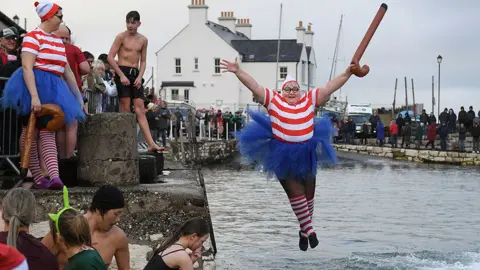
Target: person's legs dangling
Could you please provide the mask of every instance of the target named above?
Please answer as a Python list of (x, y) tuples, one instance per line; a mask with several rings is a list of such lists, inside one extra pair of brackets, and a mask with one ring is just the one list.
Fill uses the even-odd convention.
[[(309, 179), (308, 179), (303, 183), (308, 207), (309, 208), (310, 216), (312, 222), (313, 224), (314, 203), (316, 184), (316, 177), (309, 177)], [(310, 237), (309, 238), (310, 246), (311, 248), (315, 248), (318, 244), (319, 243), (317, 238), (315, 234), (314, 236)]]
[(311, 217), (303, 184), (295, 180), (281, 180), (280, 182), (286, 193), (289, 199), (291, 207), (297, 218), (299, 222), (300, 226), (300, 230), (299, 235), (300, 239), (299, 244), (299, 248), (305, 252), (308, 248), (308, 242), (311, 238), (315, 243), (316, 236), (312, 224)]
[[(41, 170), (39, 157), (38, 150), (38, 137), (36, 131), (33, 137), (31, 147), (30, 160), (30, 164), (29, 169), (32, 175), (34, 182), (36, 188), (47, 189), (50, 185), (49, 181), (43, 175)], [(22, 154), (25, 145), (26, 127), (23, 126), (20, 141), (21, 145), (20, 145)]]
[(63, 189), (63, 184), (59, 177), (59, 172), (57, 154), (57, 146), (55, 140), (55, 132), (47, 130), (40, 130), (40, 152), (41, 156), (45, 162), (46, 167), (51, 181), (50, 189)]

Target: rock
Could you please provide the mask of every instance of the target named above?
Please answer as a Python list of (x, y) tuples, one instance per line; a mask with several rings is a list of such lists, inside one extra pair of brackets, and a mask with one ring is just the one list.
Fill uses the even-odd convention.
[(448, 152), (447, 155), (449, 157), (453, 157), (451, 158), (455, 157), (458, 157), (459, 155), (459, 153), (457, 152)]
[(392, 158), (393, 158), (393, 153), (387, 153), (386, 152), (385, 157)]
[(438, 152), (438, 156), (441, 157), (447, 157), (447, 152), (441, 151), (442, 152)]
[(392, 152), (392, 148), (383, 147), (382, 149), (383, 153), (391, 153)]
[(153, 234), (155, 235), (150, 235), (150, 241), (155, 242), (153, 241), (157, 241), (163, 238), (164, 237), (163, 234)]
[(414, 157), (418, 156), (418, 151), (416, 150), (406, 149), (405, 151), (405, 155), (408, 157)]
[(117, 186), (138, 185), (140, 181), (139, 173), (137, 137), (136, 131), (137, 125), (135, 115), (130, 113), (99, 113), (101, 114), (89, 115), (86, 123), (79, 125), (78, 148), (78, 180), (81, 185), (92, 186), (100, 186), (106, 184), (111, 184)]
[(374, 147), (373, 149), (373, 153), (382, 153), (383, 151), (381, 147)]
[(439, 152), (438, 151), (434, 151), (430, 150), (429, 152), (429, 156), (436, 157), (437, 157)]
[(444, 157), (435, 157), (434, 156), (433, 161), (438, 162), (445, 162), (446, 158)]

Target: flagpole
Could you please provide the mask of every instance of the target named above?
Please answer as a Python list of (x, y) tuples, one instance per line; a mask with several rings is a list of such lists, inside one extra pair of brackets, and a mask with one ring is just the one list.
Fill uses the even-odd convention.
[(279, 29), (277, 49), (277, 55), (276, 70), (275, 89), (278, 91), (279, 68), (280, 50), (281, 32), (282, 21), (283, 3), (281, 3), (280, 6), (280, 12), (279, 25)]

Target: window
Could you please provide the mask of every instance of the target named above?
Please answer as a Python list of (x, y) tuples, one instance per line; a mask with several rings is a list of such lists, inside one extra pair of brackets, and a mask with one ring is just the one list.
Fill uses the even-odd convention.
[(177, 74), (181, 74), (181, 59), (179, 58), (175, 58), (175, 73)]
[(306, 82), (305, 77), (306, 79), (306, 62), (304, 61), (302, 61), (301, 72), (302, 76), (301, 74), (301, 82), (304, 83)]
[(214, 65), (215, 63), (214, 68), (215, 74), (220, 74), (221, 69), (220, 68), (220, 58), (215, 58), (214, 61)]
[(280, 67), (280, 79), (285, 79), (287, 75), (288, 70), (287, 67)]
[(184, 89), (184, 101), (187, 102), (189, 101), (189, 89)]
[(199, 67), (198, 62), (198, 58), (194, 58), (194, 70), (198, 70)]
[(179, 90), (177, 89), (171, 89), (171, 99), (174, 100), (179, 100)]

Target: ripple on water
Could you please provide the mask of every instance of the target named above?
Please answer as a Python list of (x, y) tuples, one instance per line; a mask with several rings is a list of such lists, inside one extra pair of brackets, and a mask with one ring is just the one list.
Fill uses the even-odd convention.
[(219, 269), (480, 269), (480, 209), (480, 170), (452, 167), (413, 165), (409, 163), (383, 162), (374, 161), (359, 163), (349, 161), (343, 162), (338, 166), (323, 170), (318, 177), (314, 222), (321, 244), (314, 250), (302, 252), (298, 250), (298, 225), (281, 186), (275, 181), (266, 179), (261, 174), (251, 171), (235, 171), (219, 168), (204, 171), (218, 250), (217, 261)]

